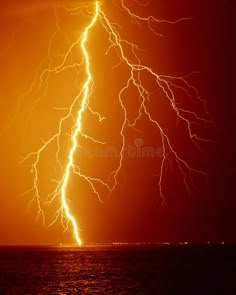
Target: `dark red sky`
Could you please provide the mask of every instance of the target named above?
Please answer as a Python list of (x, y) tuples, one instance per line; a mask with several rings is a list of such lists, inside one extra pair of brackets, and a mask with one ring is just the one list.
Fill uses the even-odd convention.
[[(209, 182), (207, 189), (200, 178), (195, 179), (196, 188), (192, 190), (191, 195), (186, 194), (175, 168), (169, 170), (164, 179), (167, 204), (161, 208), (157, 184), (158, 163), (151, 159), (126, 158), (119, 177), (119, 184), (111, 197), (103, 204), (99, 203), (94, 195), (75, 178), (71, 190), (75, 196), (82, 196), (83, 202), (72, 201), (75, 215), (80, 221), (83, 239), (87, 242), (139, 241), (228, 241), (235, 242), (236, 210), (235, 190), (233, 182), (235, 170), (234, 117), (235, 93), (233, 85), (235, 79), (233, 54), (235, 38), (233, 1), (221, 0), (179, 0), (151, 1), (148, 8), (140, 8), (135, 5), (131, 6), (138, 13), (153, 14), (156, 18), (174, 20), (185, 16), (193, 19), (173, 25), (161, 24), (158, 29), (163, 36), (157, 38), (146, 32), (138, 30), (132, 23), (120, 18), (122, 14), (114, 4), (104, 0), (104, 10), (113, 18), (121, 21), (124, 34), (146, 49), (141, 56), (157, 73), (182, 76), (194, 71), (200, 72), (189, 79), (198, 89), (202, 98), (207, 101), (209, 116), (216, 122), (216, 127), (207, 127), (199, 128), (201, 134), (211, 139), (215, 143), (203, 143), (201, 152), (193, 148), (181, 133), (185, 132), (183, 128), (176, 128), (176, 123), (167, 110), (152, 111), (162, 118), (181, 154), (195, 167), (207, 171)], [(74, 92), (66, 90), (74, 84), (69, 72), (66, 76), (66, 82), (52, 80), (52, 98), (44, 101), (29, 126), (25, 119), (29, 114), (33, 99), (32, 94), (27, 97), (15, 122), (0, 138), (0, 155), (1, 171), (0, 194), (2, 202), (0, 210), (0, 244), (56, 244), (60, 242), (71, 243), (71, 233), (64, 233), (60, 226), (49, 228), (43, 226), (41, 220), (35, 222), (36, 206), (27, 211), (30, 195), (24, 196), (20, 194), (32, 186), (32, 177), (29, 167), (19, 166), (19, 160), (40, 145), (40, 137), (54, 129), (53, 113), (49, 110), (55, 105), (64, 107), (64, 97)], [(48, 41), (54, 29), (53, 10), (45, 5), (25, 1), (20, 3), (12, 0), (2, 4), (1, 17), (1, 94), (1, 128), (4, 129), (13, 116), (19, 96), (28, 89), (38, 66), (47, 53)], [(113, 134), (118, 131), (122, 110), (116, 110), (115, 94), (118, 88), (112, 80), (113, 76), (103, 79), (112, 59), (105, 64), (102, 59), (98, 59), (106, 48), (102, 41), (105, 35), (100, 38), (101, 28), (93, 36), (95, 42), (91, 46), (95, 68), (103, 68), (95, 71), (94, 77), (97, 82), (95, 90), (101, 97), (106, 86), (109, 83), (106, 95), (112, 99), (100, 104), (95, 102), (95, 107), (108, 117), (108, 125), (104, 125), (105, 129), (87, 128), (92, 132), (111, 141), (111, 146), (116, 145), (120, 138)], [(144, 134), (127, 132), (127, 142), (132, 146), (136, 139), (141, 138), (146, 146), (159, 147), (156, 139), (158, 132), (143, 119), (138, 126)], [(98, 158), (93, 164), (87, 158), (84, 168), (89, 167), (105, 175), (110, 164)], [(65, 27), (71, 38), (82, 29), (84, 19), (80, 19), (82, 23), (73, 20), (70, 27)], [(46, 179), (48, 171), (53, 170), (50, 161), (44, 165)], [(122, 82), (122, 73), (113, 75), (119, 80), (118, 84)], [(62, 41), (57, 40), (58, 48), (66, 45)], [(132, 110), (133, 103), (126, 106)], [(81, 184), (84, 191), (81, 195)], [(87, 122), (92, 122), (86, 117)]]

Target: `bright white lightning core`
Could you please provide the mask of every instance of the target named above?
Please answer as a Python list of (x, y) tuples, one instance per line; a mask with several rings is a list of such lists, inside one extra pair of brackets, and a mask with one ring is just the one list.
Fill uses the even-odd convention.
[[(188, 179), (188, 174), (198, 174), (206, 177), (205, 173), (190, 166), (176, 151), (169, 136), (161, 122), (157, 121), (147, 107), (148, 101), (152, 98), (142, 79), (142, 72), (154, 80), (157, 88), (162, 92), (177, 118), (184, 123), (188, 135), (193, 144), (197, 145), (206, 139), (202, 138), (193, 130), (192, 125), (197, 122), (206, 124), (213, 123), (196, 112), (180, 107), (176, 100), (175, 89), (183, 91), (189, 95), (195, 92), (196, 99), (205, 109), (205, 102), (200, 98), (196, 89), (187, 82), (187, 77), (174, 77), (157, 74), (153, 69), (143, 64), (136, 45), (122, 38), (119, 32), (119, 24), (111, 21), (103, 9), (99, 1), (89, 4), (85, 11), (80, 8), (64, 8), (69, 15), (79, 15), (86, 12), (91, 21), (84, 28), (81, 36), (72, 44), (64, 55), (62, 62), (53, 67), (50, 52), (52, 43), (58, 32), (62, 33), (56, 9), (55, 12), (57, 29), (51, 38), (49, 45), (49, 66), (39, 74), (39, 90), (44, 84), (48, 85), (50, 73), (59, 73), (71, 68), (79, 68), (84, 71), (84, 77), (85, 81), (69, 108), (68, 114), (60, 119), (57, 132), (42, 144), (38, 150), (29, 154), (22, 162), (33, 159), (32, 169), (33, 177), (33, 186), (30, 191), (35, 193), (32, 201), (37, 201), (38, 211), (38, 217), (45, 219), (39, 182), (39, 166), (42, 155), (54, 141), (57, 147), (56, 154), (57, 163), (61, 167), (62, 173), (56, 183), (54, 190), (46, 198), (49, 205), (55, 202), (60, 204), (50, 224), (51, 226), (59, 219), (65, 229), (72, 228), (75, 241), (80, 246), (82, 242), (79, 233), (79, 222), (71, 211), (71, 205), (68, 201), (69, 181), (73, 173), (87, 182), (97, 197), (102, 200), (95, 184), (103, 185), (111, 195), (118, 182), (118, 176), (123, 165), (125, 145), (125, 128), (137, 128), (137, 123), (143, 116), (147, 117), (150, 123), (156, 127), (160, 135), (162, 147), (161, 163), (158, 184), (160, 196), (164, 204), (165, 198), (163, 187), (163, 178), (169, 155), (175, 162), (183, 178), (183, 182), (187, 190), (190, 191), (190, 186)], [(99, 117), (99, 122), (104, 119), (100, 114), (92, 109), (90, 105), (90, 98), (93, 91), (93, 75), (90, 66), (90, 53), (86, 44), (93, 41), (90, 37), (91, 30), (96, 30), (97, 22), (101, 25), (105, 32), (110, 45), (106, 53), (115, 50), (120, 60), (120, 64), (125, 65), (129, 73), (129, 77), (124, 86), (119, 92), (117, 98), (123, 113), (123, 122), (120, 127), (120, 136), (122, 141), (117, 168), (109, 173), (109, 181), (83, 174), (80, 167), (75, 160), (77, 149), (79, 145), (78, 138), (80, 136), (99, 144), (104, 144), (83, 132), (83, 116), (86, 110)], [(142, 17), (134, 13), (126, 6), (124, 1), (120, 0), (119, 5), (123, 12), (140, 26), (144, 23), (156, 36), (160, 36), (155, 29), (155, 23), (165, 22), (169, 24), (174, 24), (185, 19), (172, 22), (157, 19), (153, 16)], [(77, 112), (77, 119), (71, 128), (70, 143), (66, 164), (62, 164), (59, 158), (63, 124)], [(122, 97), (131, 87), (135, 88), (139, 96), (139, 104), (138, 113), (135, 119), (131, 121), (127, 114), (127, 110)], [(77, 45), (83, 54), (81, 64), (68, 62), (70, 54)], [(39, 96), (35, 103), (31, 114), (38, 103), (43, 96)], [(35, 81), (28, 92), (30, 93), (34, 86)], [(128, 54), (126, 48), (130, 49)]]
[(62, 183), (61, 192), (61, 198), (62, 206), (64, 210), (67, 217), (72, 224), (75, 238), (78, 245), (81, 245), (82, 243), (78, 233), (78, 227), (75, 218), (71, 214), (67, 203), (66, 196), (67, 188), (70, 175), (71, 169), (73, 169), (74, 158), (74, 154), (76, 150), (77, 146), (77, 138), (79, 133), (81, 132), (82, 116), (88, 102), (89, 95), (92, 78), (90, 70), (90, 66), (89, 57), (86, 49), (85, 44), (87, 40), (89, 31), (94, 25), (97, 20), (99, 11), (99, 6), (97, 1), (94, 16), (91, 23), (87, 26), (83, 34), (81, 44), (81, 48), (84, 56), (86, 67), (86, 71), (87, 79), (83, 87), (83, 96), (81, 104), (81, 108), (79, 109), (78, 114), (75, 131), (72, 135), (72, 141), (73, 143), (69, 153), (69, 157), (65, 172), (64, 178)]

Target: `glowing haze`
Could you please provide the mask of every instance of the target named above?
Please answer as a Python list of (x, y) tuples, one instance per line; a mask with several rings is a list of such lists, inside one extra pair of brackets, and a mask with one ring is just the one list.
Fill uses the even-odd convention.
[[(22, 112), (22, 107), (30, 96), (34, 102), (23, 110), (28, 110), (24, 136), (24, 140), (34, 137), (33, 129), (40, 129), (40, 142), (35, 142), (25, 149), (34, 149), (22, 158), (21, 164), (31, 167), (33, 186), (25, 194), (31, 198), (29, 207), (37, 205), (37, 220), (41, 219), (45, 225), (52, 226), (60, 223), (65, 231), (69, 231), (73, 236), (76, 243), (80, 246), (82, 241), (80, 229), (86, 227), (79, 217), (84, 215), (82, 207), (78, 206), (81, 201), (93, 194), (97, 197), (98, 201), (105, 204), (114, 194), (117, 188), (122, 185), (123, 168), (128, 158), (156, 156), (155, 170), (147, 177), (154, 178), (157, 186), (156, 197), (165, 206), (168, 190), (166, 184), (169, 173), (174, 167), (178, 172), (183, 189), (190, 195), (196, 182), (206, 183), (207, 175), (200, 169), (189, 163), (188, 158), (181, 152), (171, 130), (174, 124), (181, 126), (179, 137), (193, 149), (200, 150), (202, 143), (207, 141), (197, 126), (209, 126), (214, 123), (208, 119), (205, 101), (200, 98), (198, 91), (189, 81), (197, 73), (188, 73), (184, 76), (178, 77), (167, 74), (159, 74), (148, 59), (143, 54), (143, 50), (136, 42), (138, 38), (125, 33), (120, 18), (121, 15), (129, 26), (135, 26), (137, 31), (145, 30), (155, 41), (163, 35), (158, 29), (159, 25), (175, 26), (182, 22), (187, 25), (189, 18), (169, 20), (158, 19), (154, 16), (141, 14), (140, 9), (148, 6), (149, 2), (131, 1), (114, 1), (113, 9), (118, 11), (117, 15), (108, 10), (100, 1), (81, 1), (76, 7), (76, 2), (51, 2), (35, 8), (39, 10), (54, 6), (52, 18), (56, 28), (50, 33), (46, 55), (39, 65), (32, 83), (26, 92), (20, 96), (16, 112), (2, 134), (7, 131)], [(144, 134), (145, 129), (142, 125), (149, 126), (156, 138), (156, 146), (145, 147)], [(63, 27), (62, 22), (70, 18), (74, 28)], [(103, 155), (96, 159), (98, 153)], [(133, 137), (134, 144), (130, 145)]]

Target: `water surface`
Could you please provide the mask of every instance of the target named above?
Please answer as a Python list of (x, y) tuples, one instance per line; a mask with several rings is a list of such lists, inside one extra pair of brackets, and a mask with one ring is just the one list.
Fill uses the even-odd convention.
[(139, 295), (192, 294), (200, 295), (205, 294), (236, 294), (236, 247), (217, 245), (213, 246), (205, 245), (199, 246), (187, 245), (177, 246), (139, 245), (127, 246), (109, 246), (73, 248), (53, 247), (0, 247), (0, 294), (41, 294), (86, 294), (113, 295), (117, 294), (124, 295), (141, 294)]

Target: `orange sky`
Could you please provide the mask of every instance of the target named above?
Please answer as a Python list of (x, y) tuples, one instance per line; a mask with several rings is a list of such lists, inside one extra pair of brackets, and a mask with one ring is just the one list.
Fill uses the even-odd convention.
[[(23, 194), (33, 186), (33, 176), (31, 171), (32, 159), (20, 164), (21, 159), (42, 146), (42, 140), (46, 140), (56, 132), (60, 118), (64, 115), (84, 82), (84, 70), (69, 69), (57, 74), (51, 74), (47, 82), (44, 78), (39, 89), (40, 75), (45, 67), (53, 67), (61, 61), (69, 45), (76, 40), (91, 19), (85, 10), (72, 16), (64, 10), (64, 4), (69, 3), (55, 2), (40, 4), (35, 1), (34, 5), (26, 1), (20, 5), (16, 2), (4, 2), (1, 14), (1, 109), (1, 151), (0, 155), (1, 175), (0, 244), (53, 244), (73, 242), (72, 231), (64, 232), (59, 222), (48, 228), (56, 209), (60, 204), (59, 199), (54, 202), (52, 206), (44, 205), (47, 226), (43, 226), (41, 215), (36, 222), (38, 208), (35, 201), (28, 207), (33, 193)], [(180, 215), (193, 206), (181, 184), (182, 180), (176, 170), (176, 166), (167, 166), (169, 177), (164, 177), (164, 190), (170, 205), (169, 209), (160, 208), (161, 200), (159, 196), (157, 179), (160, 169), (162, 147), (160, 133), (144, 116), (137, 125), (138, 130), (126, 130), (126, 148), (150, 147), (157, 152), (154, 159), (125, 155), (123, 167), (118, 175), (118, 185), (109, 199), (107, 190), (98, 185), (98, 189), (104, 202), (100, 202), (85, 182), (76, 176), (71, 177), (68, 192), (69, 203), (81, 229), (81, 237), (86, 242), (139, 241), (158, 240), (159, 233), (163, 240), (171, 238), (165, 232), (173, 210), (182, 225), (182, 217), (176, 214), (180, 207)], [(194, 74), (188, 81), (201, 88), (205, 100), (209, 91), (204, 85), (204, 79), (208, 74), (203, 60), (207, 60), (208, 50), (203, 44), (211, 31), (203, 34), (205, 15), (211, 10), (210, 6), (182, 1), (179, 7), (173, 7), (173, 1), (167, 1), (165, 5), (152, 1), (148, 7), (139, 7), (134, 1), (130, 7), (135, 12), (145, 16), (151, 13), (157, 18), (174, 20), (183, 17), (194, 16), (193, 20), (185, 21), (174, 25), (162, 24), (154, 26), (163, 37), (154, 36), (145, 26), (141, 28), (113, 3), (104, 1), (103, 9), (112, 22), (121, 24), (119, 31), (122, 37), (136, 44), (141, 48), (140, 55), (143, 62), (159, 74), (183, 76), (193, 71), (204, 70), (203, 77)], [(98, 22), (89, 35), (88, 49), (91, 60), (91, 69), (94, 81), (94, 90), (90, 100), (92, 108), (107, 119), (99, 123), (96, 116), (86, 111), (83, 120), (84, 132), (107, 144), (102, 148), (81, 138), (79, 142), (83, 147), (75, 158), (83, 172), (105, 181), (118, 165), (119, 159), (113, 155), (106, 154), (107, 151), (119, 151), (121, 146), (121, 138), (119, 134), (124, 114), (118, 99), (119, 90), (125, 85), (128, 77), (127, 68), (123, 65), (117, 66), (119, 59), (114, 49), (108, 55), (104, 55), (109, 45), (107, 34)], [(187, 138), (186, 128), (177, 122), (176, 118), (152, 80), (143, 74), (144, 84), (152, 94), (148, 107), (168, 132), (178, 152), (193, 166), (199, 169), (211, 170), (206, 162), (207, 153), (200, 154)], [(52, 144), (42, 156), (39, 166), (39, 188), (43, 201), (52, 190), (60, 174), (60, 167), (55, 162), (56, 144)], [(136, 90), (132, 88), (123, 96), (129, 119), (132, 121), (137, 113), (139, 101)], [(68, 120), (63, 128), (63, 135), (60, 140), (61, 150), (59, 157), (64, 168), (70, 144), (69, 135), (73, 120)], [(80, 63), (82, 58), (79, 46), (76, 46), (67, 62)], [(228, 1), (216, 1), (213, 14), (227, 8)], [(212, 129), (195, 127), (197, 131), (206, 136), (214, 135)], [(201, 178), (197, 177), (196, 182), (197, 189), (193, 193), (193, 199), (199, 194), (199, 187), (205, 187)], [(186, 96), (177, 89), (177, 95), (180, 104), (186, 105)], [(51, 39), (56, 29), (55, 5), (61, 30)], [(200, 106), (189, 101), (187, 105), (203, 114)], [(19, 110), (13, 122), (15, 111), (21, 96)], [(51, 60), (47, 54), (52, 39), (50, 52)], [(209, 146), (203, 145), (209, 154)]]

